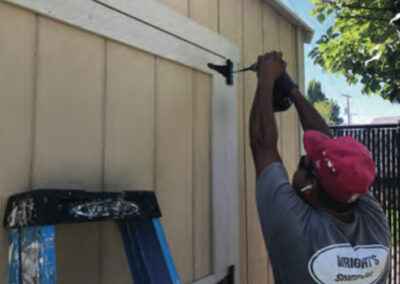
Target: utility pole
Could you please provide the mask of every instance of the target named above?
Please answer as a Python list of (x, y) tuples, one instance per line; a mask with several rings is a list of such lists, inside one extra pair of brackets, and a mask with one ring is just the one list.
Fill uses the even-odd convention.
[(351, 108), (351, 101), (350, 103), (351, 96), (347, 95), (341, 95), (346, 98), (347, 102), (347, 107), (345, 109), (345, 114), (347, 114), (347, 124), (350, 125), (351, 125), (351, 115), (352, 117)]

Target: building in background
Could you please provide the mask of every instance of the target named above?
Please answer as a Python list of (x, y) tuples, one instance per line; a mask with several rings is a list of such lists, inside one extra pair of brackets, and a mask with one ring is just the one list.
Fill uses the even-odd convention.
[(371, 121), (371, 124), (399, 124), (400, 122), (400, 116), (389, 116), (385, 117), (380, 117), (376, 118)]

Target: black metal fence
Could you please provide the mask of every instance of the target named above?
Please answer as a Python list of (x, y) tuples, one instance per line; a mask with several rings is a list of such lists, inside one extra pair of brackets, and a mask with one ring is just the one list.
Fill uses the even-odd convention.
[(392, 257), (391, 262), (392, 267), (390, 275), (390, 284), (400, 284), (400, 124), (393, 124), (389, 125), (373, 125), (351, 126), (339, 126), (331, 128), (335, 136), (352, 136), (360, 142), (367, 146), (372, 153), (377, 166), (377, 177), (372, 189), (373, 194), (381, 204), (388, 217), (392, 236), (392, 249), (391, 253)]

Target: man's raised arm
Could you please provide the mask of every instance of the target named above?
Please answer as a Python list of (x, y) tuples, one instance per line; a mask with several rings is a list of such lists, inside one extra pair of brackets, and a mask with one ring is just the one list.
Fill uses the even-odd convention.
[(331, 137), (332, 137), (329, 127), (325, 121), (315, 108), (306, 99), (297, 88), (292, 90), (290, 96), (295, 105), (301, 121), (304, 131), (313, 130), (321, 132)]
[(261, 174), (262, 170), (270, 165), (272, 162), (281, 160), (277, 148), (278, 134), (273, 107), (273, 90), (275, 80), (284, 72), (286, 65), (283, 61), (281, 53), (273, 52), (259, 57), (258, 62), (258, 84), (256, 94), (253, 103), (250, 118), (250, 142), (257, 175), (257, 177)]

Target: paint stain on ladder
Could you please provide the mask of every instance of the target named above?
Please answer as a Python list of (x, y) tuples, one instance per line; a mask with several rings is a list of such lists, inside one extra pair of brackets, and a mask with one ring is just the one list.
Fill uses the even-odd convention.
[(40, 245), (38, 241), (34, 241), (22, 250), (21, 254), (22, 274), (22, 284), (35, 284), (39, 283), (40, 279), (40, 264), (43, 264), (43, 258), (40, 253)]
[(20, 226), (18, 227), (26, 226), (33, 216), (34, 208), (34, 200), (31, 198), (27, 198), (29, 199), (21, 200), (17, 203), (19, 204), (14, 204), (13, 208), (9, 216), (8, 217), (8, 223), (10, 227)]

